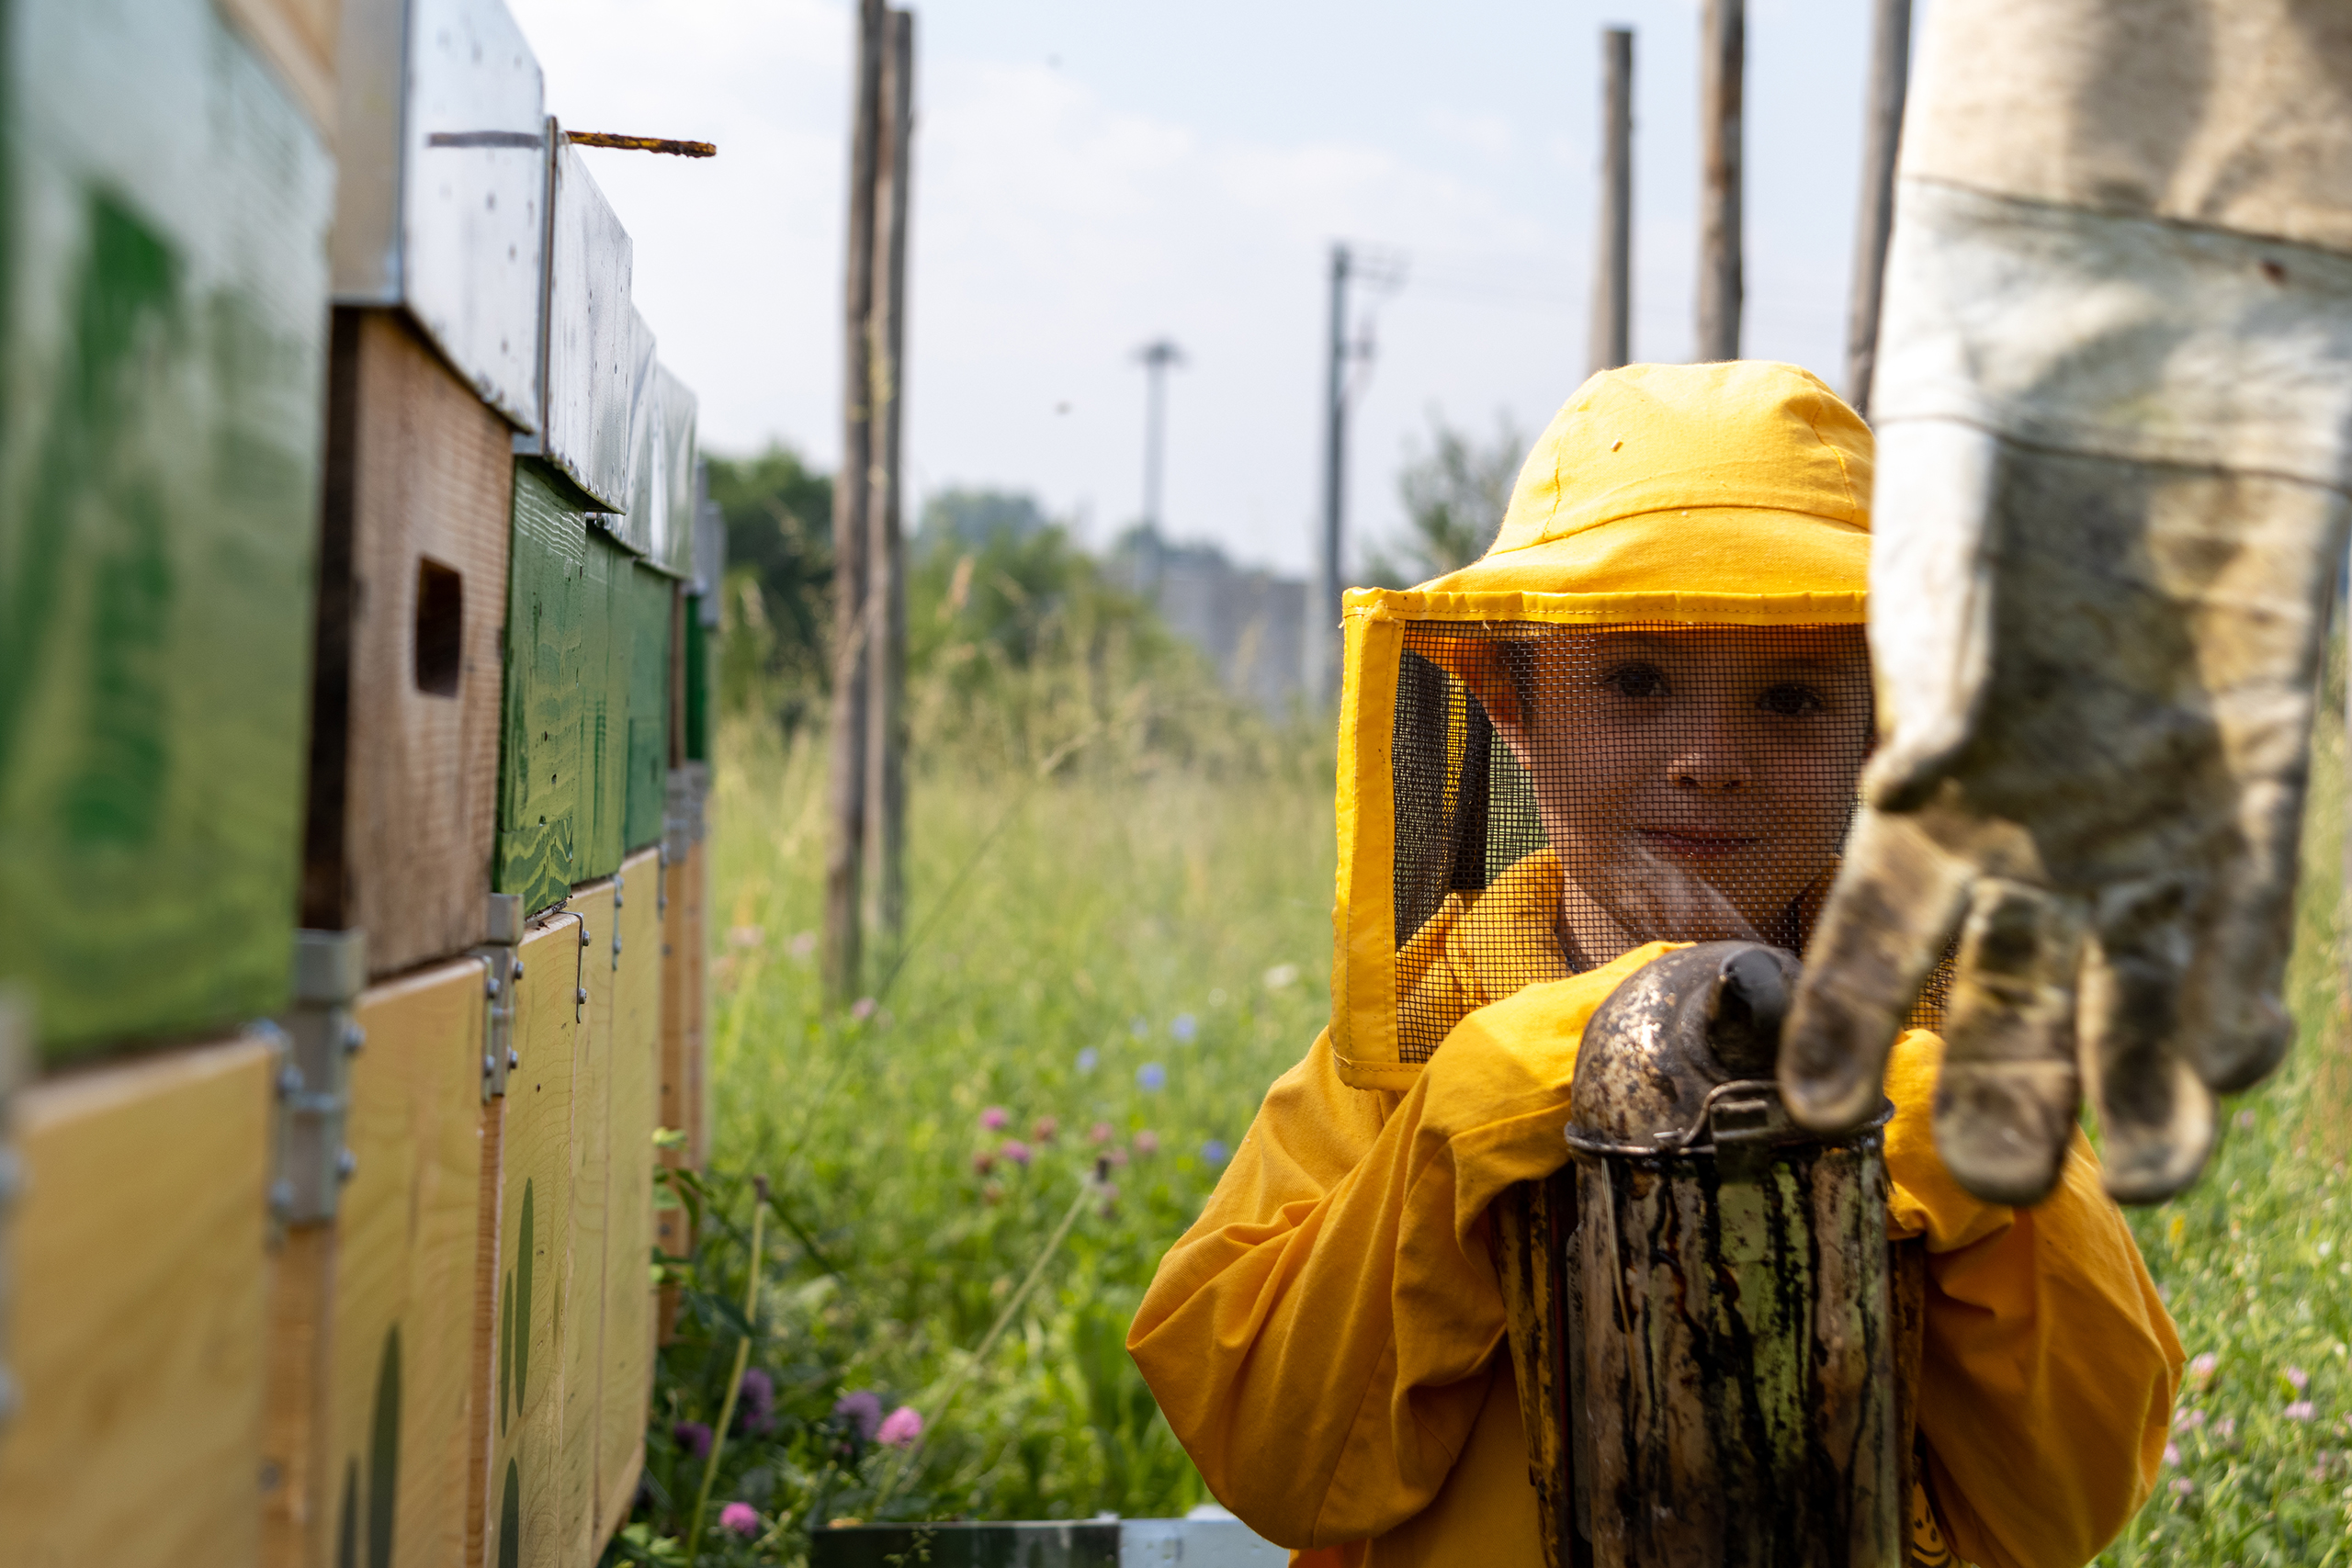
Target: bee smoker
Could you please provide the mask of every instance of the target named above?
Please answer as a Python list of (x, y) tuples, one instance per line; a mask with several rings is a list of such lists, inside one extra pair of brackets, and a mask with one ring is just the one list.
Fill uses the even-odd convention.
[(1780, 1029), (1799, 970), (1792, 954), (1752, 942), (1708, 942), (1665, 954), (1625, 980), (1583, 1033), (1570, 1103), (1568, 1168), (1545, 1182), (1522, 1184), (1498, 1207), (1502, 1280), (1549, 1568), (1893, 1568), (1902, 1561), (1903, 1451), (1908, 1448), (1909, 1400), (1900, 1400), (1890, 1271), (1881, 1119), (1861, 1130), (1825, 1140), (1793, 1124), (1773, 1082)]

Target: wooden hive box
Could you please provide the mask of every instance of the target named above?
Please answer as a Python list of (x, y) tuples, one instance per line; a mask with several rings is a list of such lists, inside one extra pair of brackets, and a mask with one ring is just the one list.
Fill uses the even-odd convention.
[(673, 657), (679, 596), (674, 580), (640, 563), (629, 574), (625, 628), (630, 643), (624, 843), (630, 852), (654, 845), (662, 838), (667, 813), (669, 772), (673, 763), (672, 700), (674, 668)]
[(629, 623), (636, 561), (617, 541), (601, 530), (591, 530), (585, 543), (582, 671), (580, 845), (574, 867), (574, 882), (608, 877), (617, 871), (627, 851), (633, 655), (636, 648)]
[(616, 969), (613, 965), (616, 887), (611, 879), (575, 888), (569, 907), (582, 918), (590, 942), (582, 951), (582, 984), (587, 995), (584, 1019), (574, 1037), (568, 1229), (565, 1239), (566, 1314), (560, 1351), (562, 1397), (557, 1528), (566, 1543), (562, 1562), (582, 1563), (594, 1560), (597, 1545), (596, 1465), (601, 1431), (602, 1337), (611, 1195), (610, 1100), (616, 1032)]
[(517, 462), (514, 468), (504, 658), (505, 674), (494, 888), (522, 897), (526, 912), (537, 913), (562, 899), (575, 881), (580, 881), (584, 761), (582, 746), (587, 660), (602, 649), (590, 648), (592, 596), (587, 578), (589, 537), (584, 511), (560, 484), (537, 464)]
[(322, 135), (275, 69), (204, 0), (155, 0), (125, 13), (77, 0), (12, 0), (0, 70), (0, 186), (10, 206), (0, 239), (0, 980), (20, 980), (34, 997), (42, 1053), (51, 1062), (159, 1036), (198, 1037), (277, 1010), (286, 998), (299, 862), (326, 328), (324, 246), (334, 170)]
[(656, 848), (632, 854), (616, 881), (616, 927), (622, 942), (615, 959), (609, 1087), (606, 1235), (596, 1496), (599, 1542), (609, 1537), (628, 1517), (640, 1470), (653, 1367), (654, 1325), (651, 1279), (652, 1196), (665, 967), (662, 953), (662, 854)]
[(334, 1222), (290, 1231), (276, 1258), (272, 1307), (270, 1419), (264, 1462), (287, 1480), (266, 1499), (264, 1562), (292, 1565), (364, 1562), (392, 1568), (462, 1562), (466, 1548), (469, 1450), (478, 1413), (476, 1291), (481, 1239), (485, 1119), (481, 1066), (486, 1032), (485, 964), (471, 958), (441, 964), (364, 992), (353, 1011), (367, 1043), (349, 1062), (345, 1140), (356, 1161)]
[(508, 613), (508, 544), (515, 486), (509, 425), (449, 369), (403, 312), (345, 307), (335, 311), (331, 370), (326, 502), (322, 538), (301, 919), (312, 930), (364, 929), (370, 973), (391, 974), (481, 942), (496, 837), (503, 674), (500, 638)]
[(537, 920), (518, 948), (526, 973), (517, 987), (514, 1035), (518, 1058), (503, 1098), (493, 1102), (481, 1202), (492, 1217), (473, 1298), (478, 1311), (477, 1409), (469, 1468), (469, 1562), (479, 1568), (576, 1568), (582, 1534), (564, 1501), (578, 1491), (566, 1476), (583, 1461), (593, 1470), (593, 1451), (568, 1453), (565, 1445), (567, 1339), (579, 1332), (578, 1303), (571, 1289), (576, 1075), (588, 1008), (576, 998), (588, 982), (594, 935), (593, 901)]
[(260, 1514), (255, 1482), (263, 1424), (266, 1202), (278, 1054), (274, 1045), (250, 1038), (162, 1054), (38, 1083), (16, 1095), (14, 1139), (28, 1181), (13, 1217), (12, 1275), (23, 1288), (10, 1307), (9, 1361), (21, 1384), (22, 1406), (0, 1436), (0, 1518), (9, 1568), (248, 1568), (258, 1553)]

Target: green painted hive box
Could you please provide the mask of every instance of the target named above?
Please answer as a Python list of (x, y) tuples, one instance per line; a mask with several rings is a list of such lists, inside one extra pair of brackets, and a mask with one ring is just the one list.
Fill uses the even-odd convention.
[(215, 1029), (279, 1010), (287, 995), (302, 826), (333, 167), (321, 138), (286, 86), (206, 0), (155, 0), (137, 6), (80, 0), (0, 2), (0, 978), (27, 986), (48, 1060)]

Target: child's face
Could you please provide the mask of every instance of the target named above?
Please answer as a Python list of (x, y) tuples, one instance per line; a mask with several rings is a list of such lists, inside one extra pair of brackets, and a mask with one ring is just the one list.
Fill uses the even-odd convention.
[(1515, 682), (1519, 714), (1497, 725), (1532, 780), (1543, 826), (1567, 874), (1563, 923), (1584, 962), (1597, 964), (1646, 941), (1747, 937), (1794, 946), (1825, 890), (1850, 818), (1858, 776), (1872, 738), (1870, 671), (1861, 626), (1694, 626), (1560, 633), (1535, 643)]

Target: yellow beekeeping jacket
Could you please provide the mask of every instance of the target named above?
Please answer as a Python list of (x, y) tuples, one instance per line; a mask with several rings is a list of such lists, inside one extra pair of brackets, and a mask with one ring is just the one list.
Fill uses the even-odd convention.
[[(1351, 593), (1341, 729), (1333, 1029), (1274, 1085), (1203, 1213), (1164, 1258), (1127, 1342), (1171, 1426), (1219, 1500), (1264, 1536), (1335, 1568), (1540, 1568), (1543, 1557), (1487, 1211), (1507, 1187), (1558, 1169), (1580, 1031), (1618, 982), (1668, 947), (1655, 942), (1573, 977), (1541, 955), (1542, 943), (1481, 940), (1480, 922), (1551, 922), (1560, 906), (1557, 863), (1532, 854), (1481, 893), (1455, 895), (1406, 942), (1393, 942), (1388, 755), (1399, 617), (1779, 624), (1860, 621), (1866, 603), (1871, 439), (1860, 419), (1816, 379), (1791, 366), (1634, 367), (1593, 378), (1566, 404), (1527, 459), (1496, 545), (1484, 560), (1415, 592)], [(2173, 1326), (2079, 1134), (2056, 1192), (2031, 1211), (1980, 1202), (1956, 1187), (1933, 1152), (1929, 1121), (1940, 1040), (1913, 1030), (1894, 1048), (1887, 1078), (1891, 1236), (1925, 1238), (1928, 1267), (1918, 1419), (1934, 1504), (1958, 1557), (1986, 1568), (2077, 1568), (2111, 1539), (2153, 1489), (2184, 1357)], [(1424, 1064), (1400, 1054), (1394, 1018), (1401, 1003), (1458, 1022)], [(1475, 953), (1535, 953), (1520, 974), (1482, 972)]]
[[(1324, 1040), (1273, 1086), (1204, 1212), (1165, 1258), (1133, 1325), (1129, 1348), (1215, 1495), (1264, 1536), (1339, 1568), (1539, 1568), (1543, 1556), (1487, 1212), (1504, 1188), (1558, 1169), (1577, 1043), (1588, 1019), (1621, 980), (1669, 946), (1654, 942), (1589, 974), (1534, 985), (1464, 1020), (1408, 1092), (1363, 1091), (1341, 1083)], [(1951, 1180), (1933, 1152), (1928, 1113), (1941, 1043), (1916, 1030), (1896, 1045), (1887, 1081), (1897, 1111), (1886, 1130), (1892, 1238), (1925, 1236), (1929, 1261), (1918, 1416), (1934, 1501), (1960, 1557), (1988, 1568), (2075, 1568), (2094, 1556), (2146, 1499), (2158, 1470), (2184, 1352), (2081, 1135), (2056, 1193), (2037, 1210), (2015, 1210), (1973, 1200)]]

